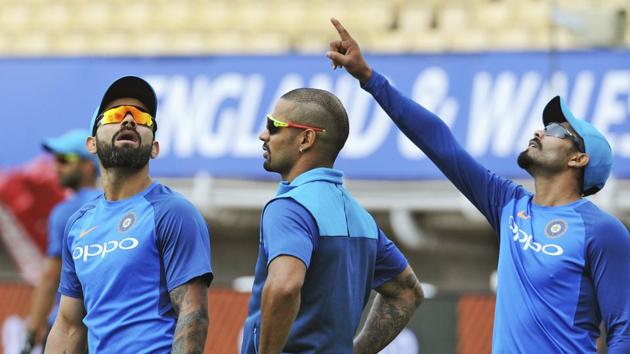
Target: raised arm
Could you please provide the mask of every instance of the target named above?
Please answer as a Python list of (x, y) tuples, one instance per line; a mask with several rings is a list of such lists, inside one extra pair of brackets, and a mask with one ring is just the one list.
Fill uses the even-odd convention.
[(291, 256), (279, 256), (270, 263), (268, 269), (268, 275), (262, 293), (262, 311), (259, 354), (277, 354), (281, 353), (289, 335), (293, 323), (298, 313), (300, 307), (301, 289), (305, 279), (306, 265), (300, 260)]
[(405, 270), (393, 279), (376, 288), (377, 294), (363, 327), (354, 341), (354, 354), (360, 354), (377, 353), (381, 350), (395, 338), (405, 326), (423, 299), (423, 293), (418, 280), (411, 267), (407, 266)]
[(87, 352), (87, 330), (82, 321), (86, 314), (83, 303), (83, 299), (70, 297), (62, 295), (59, 310), (57, 317), (49, 335), (45, 350), (45, 354), (55, 354), (59, 353), (76, 354), (82, 354)]
[(177, 321), (171, 353), (175, 354), (190, 353), (203, 353), (205, 345), (209, 322), (207, 288), (208, 280), (204, 277), (198, 277), (174, 289), (169, 293), (172, 305), (177, 315)]
[(326, 54), (335, 67), (344, 67), (349, 73), (360, 81), (363, 88), (372, 94), (378, 103), (406, 136), (427, 155), (446, 176), (486, 217), (494, 228), (498, 229), (499, 209), (506, 196), (513, 194), (517, 188), (513, 183), (490, 172), (465, 151), (457, 141), (446, 124), (437, 116), (414, 101), (404, 96), (389, 84), (384, 77), (371, 69), (361, 52), (358, 44), (337, 19), (330, 19), (340, 36), (340, 40), (331, 42), (330, 49)]

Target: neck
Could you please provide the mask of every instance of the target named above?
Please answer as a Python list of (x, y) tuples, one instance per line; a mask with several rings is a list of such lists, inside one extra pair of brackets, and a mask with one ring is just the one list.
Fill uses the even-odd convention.
[(146, 189), (152, 182), (151, 178), (148, 175), (148, 164), (139, 170), (124, 168), (117, 168), (101, 169), (103, 178), (103, 186), (105, 199), (112, 201), (116, 201), (128, 198)]
[(581, 199), (582, 197), (579, 191), (579, 187), (575, 176), (556, 175), (554, 176), (536, 176), (534, 180), (535, 184), (535, 195), (533, 200), (535, 204), (543, 206), (555, 206), (564, 205)]
[(290, 183), (297, 177), (303, 173), (316, 168), (333, 168), (333, 162), (309, 161), (311, 160), (303, 159), (297, 162), (289, 172), (281, 174), (284, 180)]

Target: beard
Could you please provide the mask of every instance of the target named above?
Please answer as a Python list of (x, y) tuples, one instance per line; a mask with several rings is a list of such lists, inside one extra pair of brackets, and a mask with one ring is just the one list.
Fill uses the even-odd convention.
[(533, 158), (528, 154), (528, 150), (523, 150), (519, 155), (517, 159), (517, 162), (518, 166), (527, 171), (530, 172), (530, 169), (534, 166), (535, 162)]
[(115, 145), (116, 138), (122, 131), (113, 136), (109, 145), (96, 137), (97, 152), (100, 162), (105, 169), (112, 168), (122, 168), (135, 170), (139, 170), (145, 167), (151, 157), (152, 145), (143, 146), (140, 135), (138, 133), (138, 146), (134, 147), (126, 145), (119, 147)]

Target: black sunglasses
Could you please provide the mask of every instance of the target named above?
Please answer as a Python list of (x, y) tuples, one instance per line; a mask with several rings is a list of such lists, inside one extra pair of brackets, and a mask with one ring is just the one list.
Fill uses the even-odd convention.
[(579, 139), (567, 129), (559, 123), (553, 122), (544, 127), (544, 135), (563, 139), (567, 139), (571, 140), (579, 152), (585, 152)]

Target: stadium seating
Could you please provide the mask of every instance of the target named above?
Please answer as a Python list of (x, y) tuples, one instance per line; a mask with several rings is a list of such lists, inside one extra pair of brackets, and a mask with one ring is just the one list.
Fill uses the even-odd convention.
[(85, 0), (64, 0), (52, 2), (41, 0), (0, 0), (0, 55), (181, 55), (241, 53), (321, 52), (334, 35), (326, 20), (331, 16), (337, 16), (360, 37), (371, 52), (433, 52), (478, 50), (571, 49), (607, 46), (630, 46), (630, 3), (625, 0), (560, 0), (552, 2), (541, 0), (477, 0), (473, 1), (405, 0), (377, 1), (275, 0), (262, 3), (251, 0), (226, 1), (182, 0), (178, 1), (114, 0), (97, 2)]

